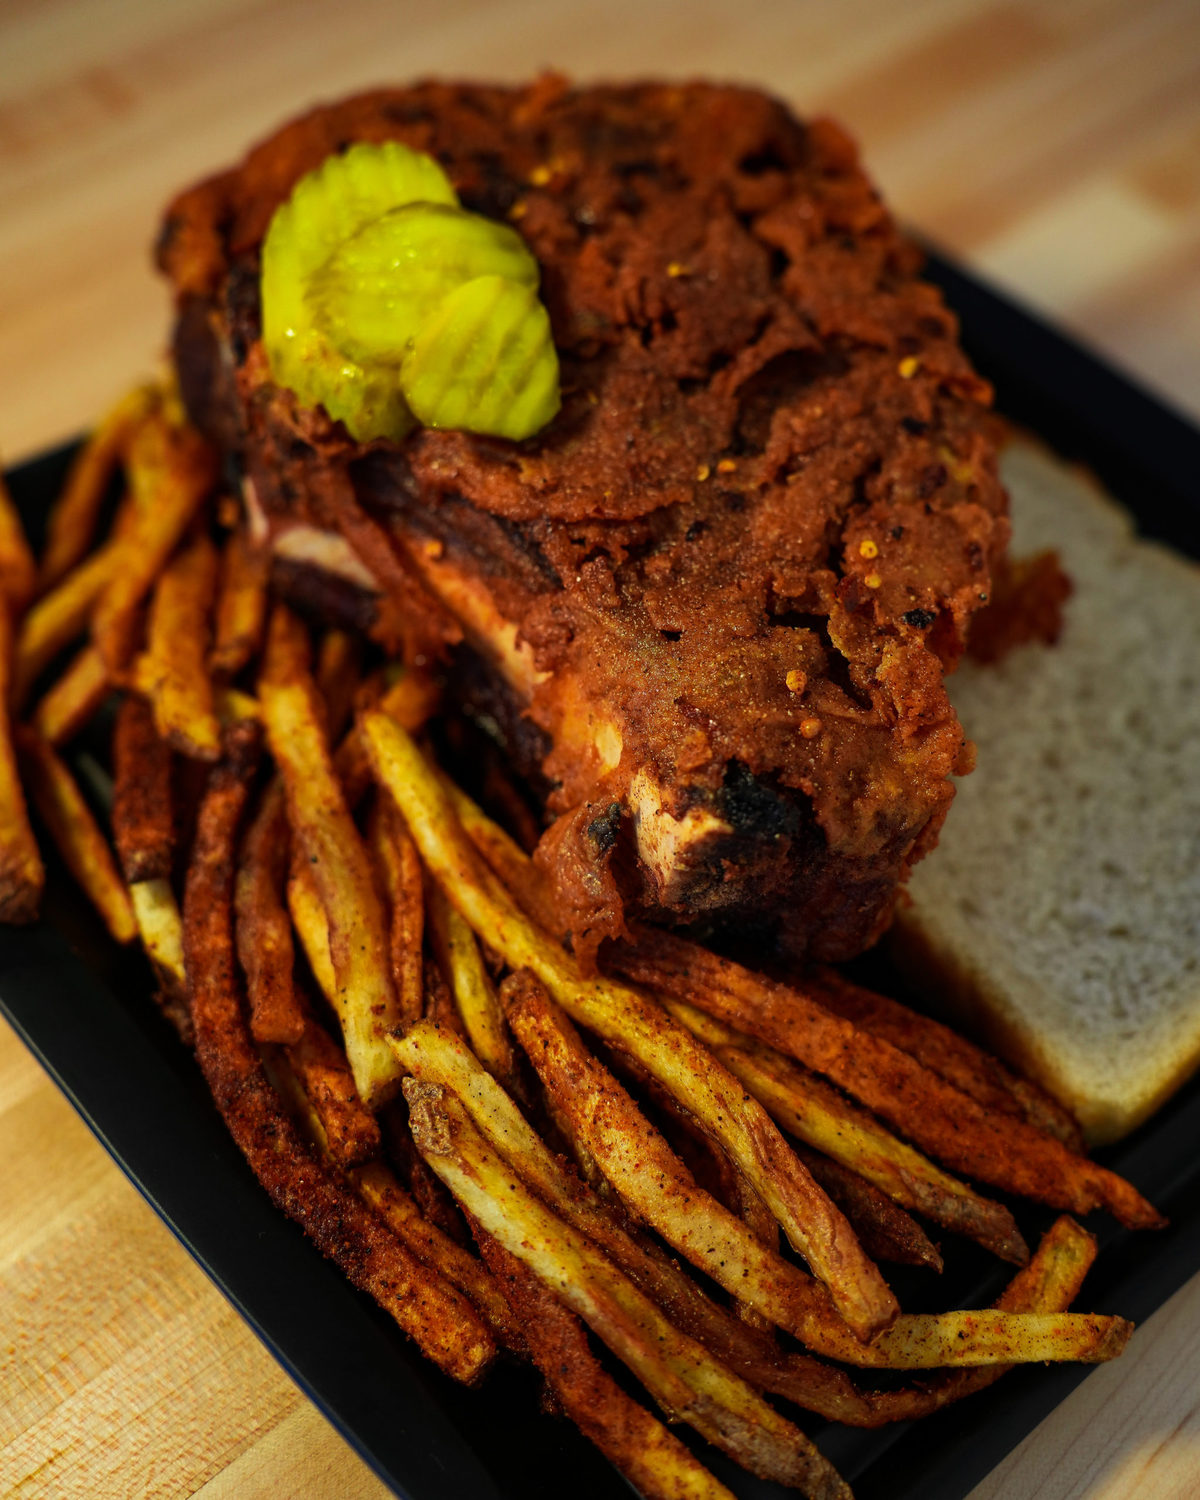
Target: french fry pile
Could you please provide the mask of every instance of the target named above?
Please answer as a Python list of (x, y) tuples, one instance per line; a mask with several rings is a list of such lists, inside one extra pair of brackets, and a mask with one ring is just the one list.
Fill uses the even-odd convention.
[[(1113, 1358), (1131, 1330), (1121, 1318), (1068, 1312), (1096, 1252), (1092, 1237), (1060, 1216), (1032, 1253), (992, 1187), (1080, 1215), (1102, 1207), (1131, 1227), (1162, 1222), (1133, 1187), (1082, 1156), (1073, 1123), (1040, 1092), (943, 1027), (825, 970), (790, 988), (670, 934), (641, 930), (587, 974), (550, 933), (549, 896), (527, 851), (431, 758), (429, 727), (453, 721), (429, 672), (369, 661), (365, 647), (337, 630), (315, 633), (269, 595), (267, 566), (219, 492), (216, 461), (167, 390), (148, 388), (123, 401), (82, 451), (51, 517), (42, 565), (36, 567), (10, 502), (0, 506), (0, 648), (9, 711), (0, 740), (0, 916), (18, 922), (36, 915), (44, 878), (22, 791), (117, 943), (140, 939), (157, 978), (159, 1003), (194, 1051), (233, 1136), (274, 1201), (451, 1377), (471, 1384), (501, 1355), (533, 1361), (561, 1407), (646, 1497), (724, 1497), (730, 1493), (664, 1423), (683, 1423), (755, 1474), (825, 1500), (850, 1490), (774, 1399), (864, 1428), (928, 1413), (987, 1385), (1015, 1362)], [(971, 1239), (1019, 1269), (993, 1308), (932, 1314), (902, 1313), (880, 1267), (892, 1261), (941, 1270), (941, 1254), (920, 1222)], [(61, 751), (113, 697), (111, 844)], [(650, 1398), (643, 1406), (612, 1378), (610, 1358), (631, 1370)], [(923, 1371), (916, 1383), (873, 1389), (869, 1371)], [(115, 475), (123, 483), (112, 526), (99, 538), (102, 503)]]

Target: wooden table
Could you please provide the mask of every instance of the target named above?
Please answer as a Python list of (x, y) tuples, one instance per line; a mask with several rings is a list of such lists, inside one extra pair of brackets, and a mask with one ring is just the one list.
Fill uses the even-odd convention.
[[(1200, 7), (1192, 0), (1065, 0), (1056, 4), (923, 0), (739, 0), (609, 0), (602, 8), (576, 0), (414, 0), (306, 0), (7, 0), (0, 15), (0, 448), (14, 462), (82, 428), (161, 354), (168, 304), (148, 265), (160, 206), (179, 185), (238, 156), (249, 142), (310, 100), (428, 73), (518, 78), (547, 63), (584, 77), (663, 73), (721, 75), (766, 85), (806, 111), (834, 110), (859, 134), (874, 174), (901, 215), (1135, 372), (1177, 405), (1200, 416)], [(0, 1026), (0, 1493), (31, 1497), (183, 1496), (346, 1500), (383, 1494), (382, 1488), (272, 1361), (121, 1176), (12, 1034)], [(1200, 1277), (1144, 1325), (1121, 1362), (1094, 1374), (975, 1492), (974, 1500), (1159, 1500), (1200, 1494)]]

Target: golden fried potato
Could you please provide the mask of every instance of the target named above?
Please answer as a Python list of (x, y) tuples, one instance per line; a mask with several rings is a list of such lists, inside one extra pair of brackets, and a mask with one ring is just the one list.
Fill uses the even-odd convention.
[(347, 808), (323, 726), (323, 715), (310, 678), (283, 682), (264, 677), (260, 684), (260, 700), (267, 739), (285, 786), (294, 853), (319, 896), (328, 926), (328, 941), (335, 984), (331, 998), (338, 1015), (358, 1090), (365, 1103), (374, 1108), (397, 1091), (401, 1073), (385, 1039), (387, 1031), (403, 1022), (391, 976), (387, 922), (374, 879), (367, 850)]
[(214, 705), (214, 691), (206, 663), (211, 611), (217, 577), (218, 557), (212, 542), (201, 532), (182, 548), (166, 567), (156, 582), (149, 616), (146, 653), (139, 669), (139, 685), (148, 693), (159, 735), (183, 756), (212, 761), (220, 755), (221, 728)]
[(128, 892), (117, 870), (112, 852), (72, 775), (48, 743), (34, 729), (19, 727), (14, 734), (24, 780), (36, 807), (71, 872), (90, 899), (116, 941), (127, 944), (137, 935), (137, 928)]
[(0, 599), (0, 923), (28, 923), (37, 918), (45, 878), (41, 857), (30, 825), (13, 742), (8, 705), (13, 646), (11, 617)]

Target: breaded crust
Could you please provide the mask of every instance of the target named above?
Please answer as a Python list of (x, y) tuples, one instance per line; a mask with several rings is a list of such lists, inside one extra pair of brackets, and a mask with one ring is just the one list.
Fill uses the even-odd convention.
[[(550, 787), (542, 861), (554, 865), (562, 928), (582, 954), (622, 927), (625, 912), (779, 931), (790, 950), (845, 958), (879, 934), (909, 866), (932, 846), (952, 796), (950, 773), (968, 767), (963, 732), (942, 688), (1009, 534), (986, 408), (990, 393), (959, 350), (956, 322), (882, 204), (844, 131), (828, 120), (803, 121), (758, 91), (705, 84), (574, 88), (550, 75), (523, 89), (430, 83), (362, 96), (311, 112), (253, 151), (241, 166), (182, 195), (168, 211), (159, 257), (180, 298), (175, 355), (190, 408), (244, 472), (261, 526), (278, 534), (299, 524), (339, 531), (380, 585), (373, 630), (413, 656), (432, 654), (462, 634), (540, 738), (525, 767)], [(259, 338), (257, 255), (267, 224), (300, 175), (349, 143), (389, 138), (435, 155), (468, 209), (514, 224), (537, 256), (561, 365), (563, 410), (542, 432), (520, 445), (460, 432), (419, 430), (403, 443), (354, 444), (342, 427), (273, 385)]]

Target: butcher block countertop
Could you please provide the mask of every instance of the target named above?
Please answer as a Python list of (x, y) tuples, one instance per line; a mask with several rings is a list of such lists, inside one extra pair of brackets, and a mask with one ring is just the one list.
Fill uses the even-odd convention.
[[(0, 7), (0, 455), (10, 465), (80, 431), (162, 356), (169, 300), (149, 266), (161, 206), (182, 185), (237, 158), (251, 142), (313, 100), (432, 73), (516, 79), (549, 65), (581, 78), (712, 75), (766, 86), (806, 113), (832, 111), (860, 138), (870, 170), (902, 218), (1109, 357), (1183, 411), (1200, 418), (1200, 7), (1195, 0), (1064, 0), (1048, 4), (962, 0), (606, 0), (169, 0), (6, 0)], [(0, 1022), (0, 1495), (62, 1499), (199, 1496), (206, 1500), (367, 1500), (386, 1491), (278, 1366), (123, 1177), (11, 1031)], [(1161, 1500), (1200, 1495), (1200, 1275), (1139, 1329), (1123, 1359), (1095, 1372), (974, 1493), (972, 1500)]]

